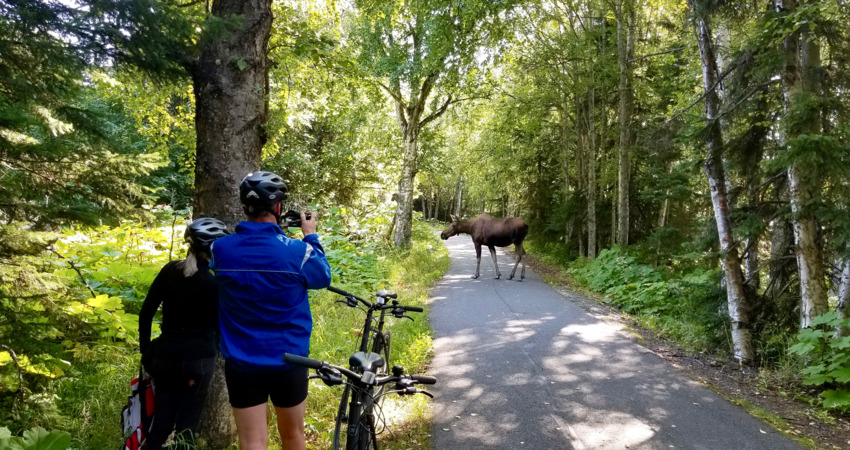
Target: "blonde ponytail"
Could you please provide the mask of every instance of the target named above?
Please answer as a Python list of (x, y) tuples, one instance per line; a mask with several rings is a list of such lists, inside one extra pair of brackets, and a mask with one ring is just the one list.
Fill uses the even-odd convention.
[(178, 268), (182, 270), (184, 277), (189, 278), (198, 272), (197, 258), (193, 251), (189, 251), (185, 259), (182, 260), (177, 263)]

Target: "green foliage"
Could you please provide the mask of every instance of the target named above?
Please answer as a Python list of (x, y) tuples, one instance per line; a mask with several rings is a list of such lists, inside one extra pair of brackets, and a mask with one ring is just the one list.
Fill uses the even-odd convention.
[(726, 320), (721, 314), (721, 297), (716, 287), (716, 281), (719, 275), (716, 271), (696, 268), (667, 274), (652, 266), (639, 262), (637, 258), (616, 247), (603, 250), (593, 261), (581, 260), (574, 262), (568, 272), (579, 285), (604, 294), (606, 301), (637, 317), (642, 324), (680, 342), (688, 347), (699, 350), (712, 350), (719, 344), (716, 331)]
[[(102, 226), (95, 229), (68, 230), (52, 234), (25, 232), (19, 227), (0, 227), (0, 236), (4, 236), (0, 257), (9, 259), (0, 268), (0, 340), (5, 347), (0, 348), (0, 401), (8, 412), (2, 419), (15, 431), (36, 425), (80, 431), (92, 425), (100, 427), (101, 421), (90, 422), (92, 414), (102, 420), (115, 421), (131, 375), (138, 336), (138, 318), (136, 314), (151, 282), (172, 253), (182, 253), (182, 244), (172, 248), (172, 236), (180, 240), (182, 222), (172, 221), (161, 228), (126, 222), (117, 227)], [(88, 396), (91, 391), (115, 394), (110, 401)], [(174, 212), (161, 208), (152, 208), (148, 214), (169, 216)], [(101, 444), (111, 445), (108, 435)], [(115, 378), (100, 378), (107, 374), (115, 374)]]
[(66, 450), (70, 447), (71, 441), (71, 437), (69, 433), (62, 431), (48, 431), (39, 427), (24, 431), (22, 437), (12, 437), (8, 428), (4, 427), (0, 427), (0, 448), (8, 450)]
[(805, 377), (804, 382), (809, 385), (817, 386), (823, 389), (820, 395), (822, 405), (826, 408), (844, 411), (850, 410), (850, 336), (836, 336), (835, 329), (840, 328), (847, 329), (850, 325), (850, 318), (841, 318), (836, 311), (832, 311), (813, 319), (811, 327), (800, 330), (797, 337), (797, 342), (789, 348), (789, 352), (804, 358), (806, 367), (801, 371)]

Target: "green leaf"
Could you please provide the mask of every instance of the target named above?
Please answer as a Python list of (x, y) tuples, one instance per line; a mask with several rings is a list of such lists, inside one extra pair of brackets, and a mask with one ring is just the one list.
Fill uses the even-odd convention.
[(839, 390), (828, 390), (822, 393), (821, 395), (823, 399), (823, 405), (828, 408), (834, 408), (846, 410), (850, 408), (850, 390), (841, 389)]
[(835, 382), (845, 383), (850, 382), (850, 367), (845, 366), (834, 370), (830, 371), (830, 375), (834, 378)]
[(121, 299), (117, 297), (109, 297), (109, 295), (103, 294), (90, 299), (85, 302), (92, 307), (99, 308), (109, 310), (115, 310), (121, 308)]
[(10, 439), (8, 450), (67, 450), (71, 444), (71, 435), (63, 431), (48, 431), (40, 427), (37, 427), (24, 432), (22, 437)]

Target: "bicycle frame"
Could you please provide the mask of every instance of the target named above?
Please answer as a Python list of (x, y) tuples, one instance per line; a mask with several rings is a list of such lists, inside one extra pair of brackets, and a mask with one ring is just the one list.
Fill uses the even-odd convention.
[[(396, 382), (393, 392), (403, 395), (410, 395), (420, 393), (433, 397), (430, 393), (415, 388), (414, 384), (435, 384), (436, 378), (427, 376), (404, 375), (402, 367), (394, 367), (392, 376), (377, 377), (374, 368), (381, 367), (376, 363), (380, 355), (362, 352), (357, 352), (351, 357), (350, 362), (363, 370), (358, 371), (347, 369), (317, 360), (285, 353), (283, 358), (285, 362), (315, 369), (318, 374), (310, 378), (319, 378), (329, 385), (336, 385), (344, 383), (354, 391), (351, 407), (351, 415), (347, 432), (347, 437), (345, 450), (369, 450), (366, 446), (371, 446), (374, 450), (378, 449), (374, 428), (374, 417), (369, 417), (369, 421), (365, 426), (361, 426), (362, 414), (370, 408), (370, 401), (375, 399), (370, 395), (376, 387), (385, 385), (391, 382)], [(370, 440), (364, 440), (362, 433), (370, 433)], [(334, 449), (339, 450), (339, 442), (334, 442)], [(343, 381), (342, 375), (348, 380)]]

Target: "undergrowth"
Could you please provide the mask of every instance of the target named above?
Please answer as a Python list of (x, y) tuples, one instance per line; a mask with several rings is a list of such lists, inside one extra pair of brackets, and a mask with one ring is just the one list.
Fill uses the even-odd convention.
[[(129, 382), (139, 371), (137, 314), (151, 281), (167, 261), (185, 254), (181, 241), (185, 220), (168, 210), (167, 220), (156, 225), (127, 222), (119, 226), (67, 231), (43, 237), (45, 241), (52, 240), (49, 251), (40, 253), (21, 246), (20, 264), (0, 270), (1, 294), (18, 299), (1, 301), (0, 344), (0, 443), (21, 443), (43, 434), (71, 439), (71, 447), (81, 449), (116, 448), (121, 441), (120, 412), (129, 394)], [(405, 304), (424, 305), (428, 287), (448, 268), (448, 253), (425, 223), (414, 222), (413, 239), (410, 252), (397, 251), (369, 236), (381, 236), (389, 223), (384, 216), (363, 217), (335, 207), (324, 212), (319, 232), (333, 270), (333, 284), (368, 299), (377, 289), (394, 289)], [(364, 313), (334, 303), (339, 296), (323, 290), (309, 292), (315, 321), (310, 356), (344, 365), (355, 348)], [(409, 372), (425, 372), (431, 352), (430, 330), (425, 314), (418, 314), (415, 322), (389, 320), (392, 337), (392, 364), (402, 364)], [(335, 411), (341, 390), (314, 383), (310, 389), (306, 420), (311, 449), (328, 449)], [(427, 445), (427, 435), (421, 428), (427, 408), (421, 399), (386, 402), (392, 410), (393, 427), (402, 431), (388, 448), (413, 448)], [(273, 427), (270, 433), (274, 449), (277, 433)], [(160, 332), (155, 320), (153, 334)]]

